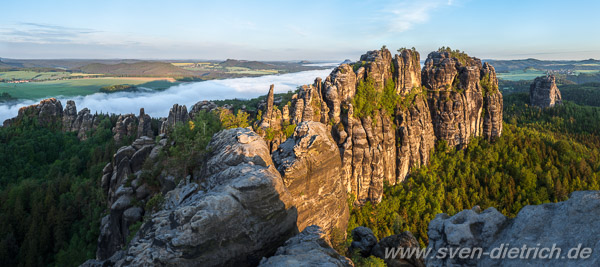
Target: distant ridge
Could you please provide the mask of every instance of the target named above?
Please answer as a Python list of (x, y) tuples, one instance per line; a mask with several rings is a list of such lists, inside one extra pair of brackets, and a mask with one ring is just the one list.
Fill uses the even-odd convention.
[(182, 69), (169, 63), (164, 62), (142, 61), (143, 62), (110, 64), (94, 63), (77, 68), (75, 70), (87, 73), (119, 75), (144, 76), (162, 76), (166, 75), (171, 76), (193, 76), (197, 75), (196, 73)]

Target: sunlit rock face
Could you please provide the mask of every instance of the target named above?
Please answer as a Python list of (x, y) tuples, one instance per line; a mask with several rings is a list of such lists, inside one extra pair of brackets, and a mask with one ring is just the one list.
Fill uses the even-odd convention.
[[(429, 54), (421, 70), (419, 52), (412, 49), (401, 49), (395, 57), (385, 48), (362, 54), (360, 61), (350, 64), (342, 64), (336, 68), (323, 80), (318, 77), (312, 85), (303, 86), (284, 110), (289, 110), (290, 121), (263, 118), (273, 129), (280, 129), (284, 123), (297, 125), (308, 120), (326, 124), (338, 148), (342, 164), (341, 179), (347, 192), (360, 203), (368, 201), (379, 202), (382, 196), (384, 182), (393, 185), (404, 180), (412, 169), (428, 163), (430, 153), (437, 141), (444, 140), (449, 146), (464, 148), (472, 138), (477, 137), (493, 140), (502, 134), (502, 112), (503, 102), (494, 68), (479, 59), (455, 52), (433, 52)], [(400, 97), (402, 104), (398, 104), (392, 114), (382, 108), (375, 109), (370, 116), (357, 117), (353, 101), (361, 84), (369, 83), (376, 93), (383, 94), (386, 83), (393, 82), (395, 94)], [(269, 118), (278, 117), (268, 107), (265, 114), (270, 114)], [(287, 137), (279, 135), (277, 144), (283, 143)], [(276, 144), (272, 144), (272, 151), (276, 151)]]

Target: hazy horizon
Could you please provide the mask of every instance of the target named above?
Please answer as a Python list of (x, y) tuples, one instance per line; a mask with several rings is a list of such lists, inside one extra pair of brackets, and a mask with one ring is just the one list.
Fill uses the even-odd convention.
[(580, 60), (600, 57), (600, 35), (590, 33), (588, 29), (600, 24), (600, 17), (594, 14), (600, 7), (599, 2), (571, 1), (507, 1), (497, 2), (462, 0), (390, 1), (313, 1), (291, 2), (264, 1), (259, 3), (249, 3), (241, 1), (213, 2), (176, 1), (166, 4), (156, 1), (106, 1), (101, 3), (58, 1), (12, 1), (4, 4), (4, 10), (14, 10), (19, 12), (5, 12), (0, 19), (0, 57), (19, 59), (149, 59), (160, 60), (195, 59), (220, 60), (229, 58), (249, 60), (275, 61), (308, 60), (332, 61), (357, 58), (366, 51), (376, 49), (385, 44), (392, 52), (401, 47), (415, 47), (424, 55), (444, 45), (466, 51), (473, 56), (484, 59), (507, 59)]

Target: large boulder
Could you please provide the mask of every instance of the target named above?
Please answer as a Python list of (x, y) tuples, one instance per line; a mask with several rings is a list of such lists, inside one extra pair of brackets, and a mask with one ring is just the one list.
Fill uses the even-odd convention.
[(149, 220), (144, 223), (121, 257), (110, 261), (126, 265), (143, 266), (156, 265), (179, 266), (256, 266), (263, 257), (271, 255), (289, 238), (298, 233), (296, 224), (297, 210), (291, 205), (292, 197), (285, 187), (279, 173), (275, 168), (264, 140), (251, 130), (243, 128), (220, 131), (213, 138), (209, 145), (209, 149), (212, 153), (204, 168), (203, 179), (198, 181), (199, 186), (183, 186), (178, 192), (167, 196), (168, 200), (163, 209), (152, 214)]
[[(600, 250), (600, 223), (598, 219), (600, 215), (600, 191), (580, 191), (571, 193), (570, 199), (564, 202), (544, 204), (524, 207), (514, 219), (508, 219), (493, 208), (489, 208), (479, 214), (478, 208), (462, 211), (451, 217), (445, 214), (439, 214), (429, 225), (429, 249), (434, 252), (441, 248), (481, 248), (484, 254), (480, 259), (475, 258), (445, 257), (447, 258), (427, 257), (427, 266), (580, 266), (598, 266), (600, 262), (600, 254), (592, 253)], [(505, 257), (501, 259), (495, 258), (493, 251), (503, 250), (512, 251), (517, 251), (517, 257)], [(578, 256), (589, 256), (586, 258), (569, 259), (569, 252), (572, 256), (579, 246)], [(540, 254), (545, 247), (549, 252), (553, 248), (558, 248), (550, 260), (549, 253)], [(529, 258), (520, 256), (523, 248), (531, 249)], [(533, 256), (535, 247), (540, 252), (535, 259)], [(584, 248), (591, 253), (585, 253)]]
[(371, 229), (363, 226), (359, 226), (352, 230), (352, 236), (353, 240), (351, 244), (351, 250), (358, 250), (362, 256), (367, 257), (371, 255), (371, 251), (378, 241)]
[(315, 224), (304, 229), (301, 233), (285, 242), (284, 246), (278, 248), (274, 256), (262, 260), (259, 265), (261, 267), (305, 267), (320, 266), (343, 267), (350, 267), (354, 264), (347, 258), (336, 252), (328, 241), (324, 232)]
[(341, 179), (341, 161), (338, 148), (325, 124), (312, 122), (303, 122), (298, 125), (293, 135), (283, 143), (279, 147), (273, 154), (273, 161), (282, 175), (284, 184), (291, 194), (293, 200), (292, 204), (298, 209), (298, 227), (300, 231), (310, 225), (319, 225), (325, 233), (330, 234), (335, 231), (343, 234), (347, 226), (349, 215), (348, 206), (346, 202), (347, 194)]
[(414, 254), (404, 258), (401, 252), (396, 254), (390, 252), (394, 251), (416, 249), (421, 249), (417, 239), (410, 232), (406, 231), (403, 233), (382, 238), (379, 243), (374, 246), (371, 251), (372, 255), (377, 257), (383, 259), (388, 267), (425, 267), (424, 259), (419, 257)]

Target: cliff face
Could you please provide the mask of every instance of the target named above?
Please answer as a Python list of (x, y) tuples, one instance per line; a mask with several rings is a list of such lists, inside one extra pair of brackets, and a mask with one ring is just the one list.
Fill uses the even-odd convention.
[[(290, 123), (297, 124), (306, 121), (315, 121), (327, 124), (338, 146), (342, 163), (342, 181), (348, 193), (354, 195), (359, 202), (370, 201), (377, 202), (381, 200), (384, 182), (393, 185), (404, 180), (412, 168), (427, 164), (430, 152), (436, 141), (444, 140), (451, 146), (462, 148), (468, 144), (471, 138), (481, 136), (490, 141), (502, 134), (502, 96), (498, 89), (496, 74), (492, 66), (466, 54), (454, 52), (430, 52), (422, 71), (420, 67), (420, 54), (414, 50), (402, 49), (399, 55), (392, 56), (389, 50), (384, 48), (363, 54), (358, 62), (351, 64), (341, 64), (324, 80), (317, 78), (313, 85), (302, 86), (289, 107)], [(360, 84), (372, 84), (373, 95), (383, 95), (386, 84), (392, 82), (398, 99), (392, 112), (379, 105), (370, 116), (359, 116), (352, 103)], [(262, 124), (264, 129), (271, 127), (277, 133), (286, 120), (270, 120), (268, 124)]]
[(544, 108), (562, 104), (562, 99), (561, 94), (555, 83), (555, 75), (545, 76), (537, 77), (531, 85), (530, 88), (530, 105), (536, 106)]
[(341, 162), (338, 148), (325, 125), (317, 122), (302, 122), (296, 129), (293, 135), (282, 144), (278, 148), (273, 154), (273, 161), (282, 176), (284, 184), (291, 194), (293, 199), (293, 204), (298, 210), (298, 229), (301, 231), (309, 225), (319, 225), (325, 233), (329, 235), (334, 231), (338, 233), (343, 233), (347, 227), (349, 216), (348, 206), (346, 202), (347, 194), (341, 179)]

